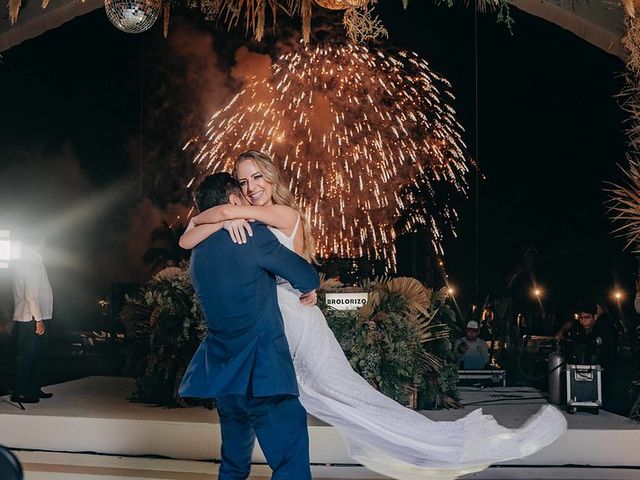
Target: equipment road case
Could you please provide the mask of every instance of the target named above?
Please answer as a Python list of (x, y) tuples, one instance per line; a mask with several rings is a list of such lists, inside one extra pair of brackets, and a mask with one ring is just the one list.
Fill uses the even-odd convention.
[(577, 410), (588, 410), (595, 414), (599, 414), (599, 410), (602, 405), (602, 390), (601, 386), (602, 382), (602, 369), (600, 365), (589, 365), (567, 364), (566, 369), (566, 385), (567, 411), (571, 414), (576, 413)]

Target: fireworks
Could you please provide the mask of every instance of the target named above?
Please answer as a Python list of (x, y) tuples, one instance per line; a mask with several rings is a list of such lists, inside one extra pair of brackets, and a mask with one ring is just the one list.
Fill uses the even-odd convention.
[(235, 157), (244, 150), (255, 149), (269, 152), (282, 170), (316, 234), (318, 253), (323, 259), (333, 254), (343, 257), (366, 257), (384, 259), (388, 269), (396, 265), (395, 241), (396, 235), (425, 226), (430, 230), (434, 247), (441, 253), (442, 231), (455, 223), (456, 211), (448, 205), (452, 195), (466, 194), (468, 170), (460, 127), (448, 102), (453, 99), (448, 81), (429, 70), (428, 64), (412, 52), (389, 55), (359, 46), (308, 48), (284, 55), (274, 64), (270, 78), (251, 80), (209, 123), (205, 141), (195, 160), (202, 175), (221, 170), (230, 170)]

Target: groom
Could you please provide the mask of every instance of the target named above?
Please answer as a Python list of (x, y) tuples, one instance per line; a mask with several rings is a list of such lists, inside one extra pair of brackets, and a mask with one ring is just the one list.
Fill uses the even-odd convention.
[[(184, 397), (215, 398), (220, 419), (222, 439), (222, 458), (218, 480), (245, 480), (249, 474), (254, 443), (256, 436), (273, 473), (272, 480), (311, 480), (306, 412), (299, 401), (296, 377), (285, 334), (277, 299), (275, 275), (283, 277), (301, 292), (310, 292), (319, 286), (319, 278), (313, 267), (299, 256), (282, 246), (264, 224), (256, 222), (246, 244), (235, 245), (226, 231), (218, 231), (196, 247), (191, 256), (190, 275), (208, 326), (208, 335), (197, 350), (184, 376), (179, 392)], [(240, 186), (229, 173), (218, 173), (206, 177), (198, 187), (194, 197), (200, 212), (217, 205), (243, 202)]]

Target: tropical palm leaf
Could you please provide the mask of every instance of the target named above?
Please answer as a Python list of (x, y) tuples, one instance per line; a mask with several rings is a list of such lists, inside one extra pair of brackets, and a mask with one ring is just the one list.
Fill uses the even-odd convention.
[(128, 337), (132, 338), (138, 336), (145, 336), (149, 333), (148, 325), (154, 309), (136, 301), (127, 301), (127, 302), (122, 309), (119, 318), (125, 327)]
[(640, 244), (638, 240), (640, 239), (640, 160), (638, 155), (627, 155), (628, 164), (626, 169), (620, 166), (624, 176), (624, 183), (620, 185), (613, 183), (608, 183), (609, 187), (605, 189), (609, 194), (609, 199), (606, 204), (607, 204), (609, 214), (612, 220), (619, 225), (611, 232), (616, 236), (626, 239), (625, 249), (629, 249), (634, 253), (640, 253)]
[(403, 299), (407, 313), (421, 314), (429, 318), (429, 309), (431, 302), (431, 290), (428, 289), (417, 280), (409, 277), (400, 277), (378, 283), (370, 294), (368, 303), (360, 309), (360, 316), (364, 318), (369, 318), (386, 301), (388, 301), (395, 296)]
[(385, 283), (391, 278), (387, 276), (378, 276), (372, 279), (367, 278), (361, 281), (359, 285), (362, 290), (368, 292), (372, 291), (379, 285)]
[(325, 274), (321, 272), (320, 277), (320, 284), (318, 290), (325, 292), (334, 292), (339, 290), (345, 285), (336, 277), (334, 277), (327, 279)]
[(442, 358), (435, 354), (431, 352), (425, 351), (424, 355), (426, 363), (430, 366), (432, 370), (437, 371), (443, 368), (444, 362)]
[(384, 288), (386, 294), (391, 295), (396, 294), (401, 296), (406, 300), (408, 309), (415, 313), (421, 313), (426, 316), (429, 315), (428, 310), (431, 303), (431, 295), (432, 291), (424, 286), (421, 282), (414, 278), (408, 277), (397, 277), (385, 283)]

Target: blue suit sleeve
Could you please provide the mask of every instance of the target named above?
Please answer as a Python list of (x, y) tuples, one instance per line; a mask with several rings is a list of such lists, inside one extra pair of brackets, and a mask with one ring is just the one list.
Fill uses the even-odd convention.
[(264, 224), (255, 224), (253, 228), (253, 237), (250, 243), (254, 250), (255, 256), (260, 267), (289, 281), (293, 287), (302, 292), (306, 293), (318, 288), (319, 284), (319, 277), (317, 272), (305, 259), (283, 246), (269, 230)]

